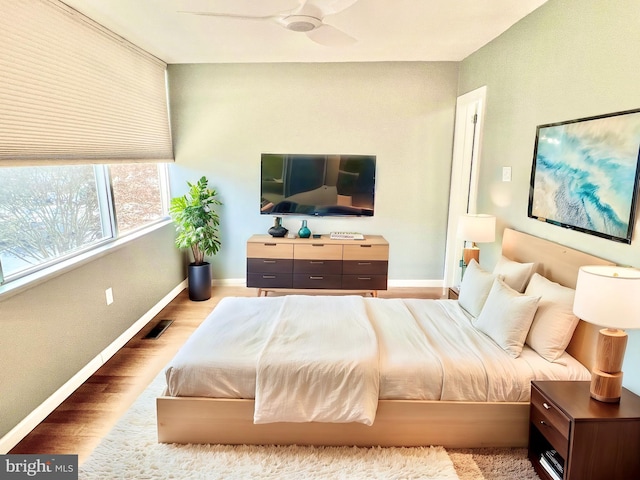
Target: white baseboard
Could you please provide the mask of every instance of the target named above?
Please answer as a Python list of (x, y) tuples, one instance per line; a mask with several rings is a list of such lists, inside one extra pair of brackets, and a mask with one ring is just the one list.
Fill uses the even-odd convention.
[(212, 286), (220, 286), (241, 287), (246, 287), (246, 278), (236, 278), (234, 279), (216, 279), (212, 280)]
[(156, 304), (113, 342), (109, 345), (55, 392), (5, 435), (0, 440), (0, 454), (6, 454), (51, 413), (70, 395), (88, 379), (121, 348), (132, 338), (187, 286), (188, 281), (184, 280)]
[[(431, 288), (444, 287), (444, 281), (442, 279), (432, 280), (388, 280), (388, 287), (404, 287), (427, 288)], [(213, 286), (229, 286), (246, 287), (246, 278), (239, 278), (237, 279), (215, 279), (211, 282)]]
[(436, 280), (388, 280), (388, 287), (403, 287), (426, 288), (432, 288), (443, 287), (444, 283), (442, 279)]

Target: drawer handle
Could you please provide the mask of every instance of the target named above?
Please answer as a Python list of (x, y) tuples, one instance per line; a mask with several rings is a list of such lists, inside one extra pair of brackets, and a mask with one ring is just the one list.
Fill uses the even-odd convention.
[(541, 420), (540, 423), (541, 425), (548, 426), (545, 421)]
[(309, 279), (312, 280), (322, 280), (325, 278), (321, 276), (310, 276)]
[(308, 263), (313, 264), (323, 264), (326, 262), (322, 261), (311, 261)]
[(357, 265), (362, 266), (366, 265), (370, 265), (373, 263), (369, 262), (358, 262)]
[(543, 402), (543, 407), (548, 410), (551, 409), (551, 406), (545, 402)]
[(364, 244), (363, 246), (361, 243), (360, 247), (363, 248), (371, 248), (372, 246), (373, 245)]
[(358, 277), (358, 280), (372, 280), (372, 278), (370, 277)]
[(263, 263), (266, 264), (275, 264), (276, 262), (276, 260), (263, 260)]
[(274, 279), (277, 277), (274, 275), (263, 275), (262, 278), (265, 279)]
[(312, 244), (312, 247), (322, 247), (325, 245), (323, 244)]
[(275, 243), (264, 243), (264, 246), (277, 246), (277, 244)]

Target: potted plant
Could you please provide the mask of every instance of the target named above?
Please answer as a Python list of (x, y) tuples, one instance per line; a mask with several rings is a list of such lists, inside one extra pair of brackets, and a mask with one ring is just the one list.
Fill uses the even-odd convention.
[(217, 191), (208, 187), (208, 179), (204, 175), (194, 184), (187, 182), (190, 191), (183, 196), (172, 198), (170, 205), (169, 212), (176, 226), (177, 235), (175, 242), (177, 247), (183, 249), (190, 248), (193, 255), (194, 261), (188, 266), (188, 279), (189, 299), (196, 301), (202, 301), (211, 298), (211, 265), (205, 261), (205, 255), (211, 256), (217, 253), (221, 245), (219, 237), (219, 216), (214, 207), (223, 204), (216, 199)]

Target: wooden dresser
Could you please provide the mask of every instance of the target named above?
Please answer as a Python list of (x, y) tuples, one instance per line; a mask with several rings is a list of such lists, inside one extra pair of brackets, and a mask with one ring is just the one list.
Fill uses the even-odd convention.
[(345, 290), (363, 292), (371, 292), (373, 296), (377, 296), (377, 290), (387, 290), (388, 261), (389, 249), (388, 242), (380, 235), (367, 235), (364, 240), (331, 240), (327, 234), (317, 238), (276, 238), (269, 235), (253, 235), (247, 242), (247, 286), (258, 288), (258, 295), (271, 290), (280, 289), (312, 289)]

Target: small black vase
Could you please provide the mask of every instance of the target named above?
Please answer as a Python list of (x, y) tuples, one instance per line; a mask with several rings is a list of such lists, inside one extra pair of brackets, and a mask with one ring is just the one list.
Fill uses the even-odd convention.
[(281, 221), (281, 217), (275, 217), (274, 224), (268, 231), (269, 234), (274, 237), (283, 237), (288, 233), (288, 229), (282, 226)]

